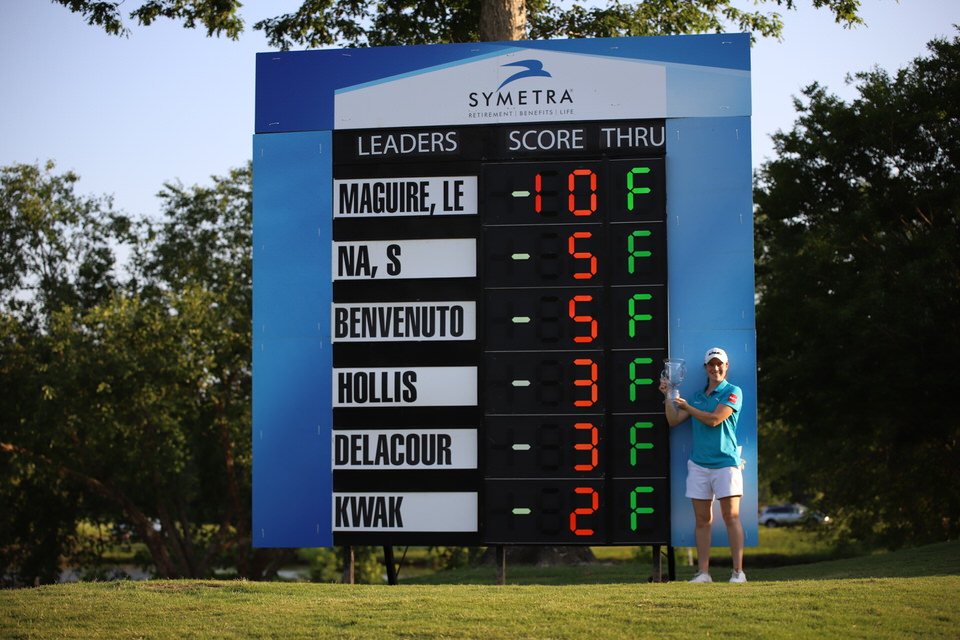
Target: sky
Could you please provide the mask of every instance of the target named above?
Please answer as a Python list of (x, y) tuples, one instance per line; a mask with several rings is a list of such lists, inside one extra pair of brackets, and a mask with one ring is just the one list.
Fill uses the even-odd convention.
[[(189, 30), (164, 19), (149, 27), (131, 26), (130, 38), (110, 36), (60, 5), (44, 0), (0, 0), (0, 166), (55, 160), (58, 171), (72, 170), (82, 178), (76, 190), (85, 195), (112, 195), (115, 208), (135, 216), (158, 216), (161, 202), (155, 197), (165, 182), (210, 185), (210, 177), (243, 165), (251, 155), (254, 120), (255, 53), (271, 50), (262, 34), (251, 28), (256, 21), (294, 10), (300, 0), (246, 0), (242, 13), (248, 29), (239, 41), (207, 37), (202, 29)], [(862, 0), (861, 15), (868, 25), (849, 30), (837, 25), (829, 11), (812, 9), (812, 0), (797, 0), (801, 8), (790, 12), (770, 3), (758, 9), (783, 13), (785, 27), (782, 40), (759, 39), (752, 51), (753, 132), (752, 149), (754, 167), (774, 156), (770, 135), (778, 130), (791, 130), (796, 117), (792, 99), (815, 80), (846, 101), (856, 97), (856, 90), (845, 83), (846, 75), (879, 67), (893, 74), (918, 56), (927, 55), (926, 44), (935, 37), (951, 38), (959, 32), (951, 25), (960, 24), (960, 0)], [(747, 0), (737, 5), (750, 9), (753, 3)]]

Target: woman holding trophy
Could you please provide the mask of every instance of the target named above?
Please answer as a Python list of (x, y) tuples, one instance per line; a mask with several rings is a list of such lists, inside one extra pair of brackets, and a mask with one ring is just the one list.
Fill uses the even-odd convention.
[(686, 497), (691, 498), (696, 522), (695, 535), (698, 553), (698, 572), (691, 582), (705, 583), (712, 582), (709, 570), (714, 497), (719, 500), (723, 519), (727, 529), (733, 566), (730, 582), (747, 582), (742, 566), (744, 538), (739, 512), (740, 502), (743, 492), (742, 465), (736, 435), (736, 427), (742, 403), (742, 389), (726, 380), (730, 361), (725, 351), (715, 347), (706, 352), (704, 362), (708, 384), (689, 401), (675, 393), (680, 380), (676, 378), (677, 369), (666, 360), (667, 369), (661, 379), (660, 390), (666, 396), (665, 413), (668, 424), (673, 427), (692, 417), (693, 449), (689, 460), (686, 484)]

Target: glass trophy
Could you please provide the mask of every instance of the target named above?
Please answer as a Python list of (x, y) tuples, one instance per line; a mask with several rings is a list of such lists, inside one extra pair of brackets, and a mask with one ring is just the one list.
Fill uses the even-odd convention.
[(661, 373), (661, 378), (667, 381), (670, 388), (666, 395), (667, 400), (675, 401), (679, 396), (679, 392), (678, 387), (685, 377), (686, 373), (685, 360), (681, 358), (668, 358), (663, 360), (665, 368)]

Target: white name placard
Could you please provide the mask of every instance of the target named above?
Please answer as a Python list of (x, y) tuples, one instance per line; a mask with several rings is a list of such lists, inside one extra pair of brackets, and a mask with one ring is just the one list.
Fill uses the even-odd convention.
[(332, 242), (332, 271), (334, 280), (441, 278), (476, 277), (476, 240), (472, 238), (455, 238), (451, 239), (434, 239)]
[(333, 493), (333, 531), (364, 531), (465, 532), (477, 532), (477, 492), (431, 492), (375, 493)]

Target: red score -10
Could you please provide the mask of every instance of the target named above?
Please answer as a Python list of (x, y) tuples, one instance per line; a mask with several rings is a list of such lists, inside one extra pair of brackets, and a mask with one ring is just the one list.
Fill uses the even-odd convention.
[[(567, 211), (575, 216), (589, 216), (595, 214), (598, 208), (597, 187), (597, 174), (591, 169), (574, 169), (567, 175)], [(536, 173), (534, 181), (535, 186), (534, 195), (534, 210), (539, 214), (544, 213), (544, 173)], [(586, 198), (587, 202), (581, 202), (578, 209), (578, 176), (581, 183), (586, 182), (587, 189), (580, 189), (580, 199)], [(558, 197), (558, 192), (554, 190), (547, 193), (554, 197)], [(557, 172), (547, 172), (551, 177), (556, 176)], [(586, 208), (582, 208), (585, 203)]]
[(613, 221), (663, 220), (665, 213), (664, 158), (638, 158), (627, 160), (609, 160), (519, 163), (493, 163), (484, 165), (482, 175), (487, 224), (528, 224), (536, 222), (580, 222), (596, 218)]

